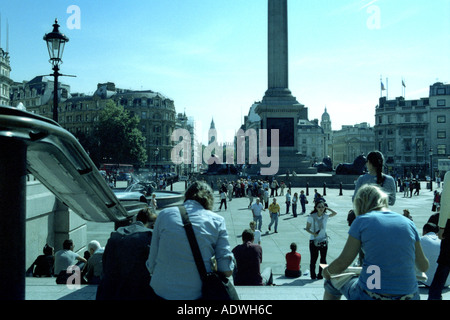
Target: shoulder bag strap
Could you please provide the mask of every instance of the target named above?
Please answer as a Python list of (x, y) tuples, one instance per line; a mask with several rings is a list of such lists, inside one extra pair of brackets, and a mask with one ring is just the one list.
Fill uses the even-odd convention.
[(196, 265), (202, 280), (206, 279), (206, 274), (207, 274), (198, 244), (196, 240), (195, 234), (191, 223), (187, 214), (186, 210), (184, 206), (178, 206), (181, 216), (184, 227), (189, 241)]

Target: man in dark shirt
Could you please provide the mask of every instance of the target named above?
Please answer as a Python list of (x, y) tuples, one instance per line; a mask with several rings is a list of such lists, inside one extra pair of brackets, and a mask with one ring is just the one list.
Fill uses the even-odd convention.
[(242, 239), (243, 243), (241, 245), (237, 245), (232, 251), (236, 260), (236, 267), (233, 274), (234, 284), (238, 286), (243, 285), (252, 286), (269, 285), (273, 284), (271, 267), (267, 268), (261, 274), (260, 265), (262, 261), (262, 249), (260, 245), (253, 243), (254, 237), (253, 231), (250, 229), (245, 229), (242, 234)]

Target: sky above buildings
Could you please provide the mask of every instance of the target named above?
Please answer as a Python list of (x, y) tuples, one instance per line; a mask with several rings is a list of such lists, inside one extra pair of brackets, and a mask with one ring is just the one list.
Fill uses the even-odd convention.
[[(267, 88), (267, 0), (54, 0), (0, 0), (1, 28), (0, 47), (9, 49), (12, 69), (11, 78), (15, 81), (31, 80), (34, 76), (52, 73), (43, 36), (51, 31), (54, 19), (58, 18), (62, 30), (70, 39), (65, 50), (60, 73), (77, 76), (62, 78), (63, 82), (69, 84), (72, 92), (93, 93), (98, 83), (113, 82), (120, 88), (136, 90), (151, 90), (159, 92), (174, 100), (177, 112), (183, 112), (197, 120), (205, 137), (213, 117), (218, 133), (218, 140), (230, 142), (232, 134), (239, 128), (253, 103), (262, 99)], [(326, 107), (331, 118), (333, 131), (343, 126), (364, 122), (374, 125), (375, 108), (381, 95), (394, 98), (402, 95), (402, 79), (406, 85), (405, 92), (406, 99), (416, 99), (428, 96), (429, 86), (437, 81), (448, 83), (450, 75), (450, 0), (288, 0), (289, 39), (289, 87), (293, 94), (309, 111), (309, 119), (320, 118)], [(387, 91), (381, 91), (380, 77)]]

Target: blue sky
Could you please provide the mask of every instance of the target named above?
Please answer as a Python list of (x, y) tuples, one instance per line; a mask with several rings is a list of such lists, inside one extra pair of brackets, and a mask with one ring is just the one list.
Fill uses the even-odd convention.
[[(253, 102), (261, 100), (267, 88), (267, 0), (53, 0), (0, 0), (1, 28), (1, 46), (6, 49), (6, 24), (9, 23), (9, 48), (12, 69), (11, 76), (14, 81), (31, 80), (34, 76), (50, 73), (51, 69), (43, 36), (51, 30), (54, 19), (58, 18), (62, 30), (70, 39), (65, 50), (61, 72), (78, 77), (62, 79), (76, 92), (93, 93), (98, 83), (112, 81), (117, 87), (137, 90), (148, 89), (160, 92), (174, 100), (177, 112), (183, 112), (199, 121), (205, 133), (213, 117), (221, 140), (227, 140), (239, 127)], [(430, 85), (437, 81), (448, 83), (450, 74), (450, 0), (289, 0), (289, 87), (298, 101), (309, 108), (309, 119), (320, 118), (326, 105), (334, 130), (361, 122), (374, 123), (374, 111), (380, 96), (380, 75), (388, 89), (389, 99), (402, 95), (402, 77), (406, 85), (406, 99), (415, 99), (427, 96)], [(79, 8), (79, 15), (69, 9), (73, 4)], [(73, 21), (79, 22), (79, 28), (73, 28)]]

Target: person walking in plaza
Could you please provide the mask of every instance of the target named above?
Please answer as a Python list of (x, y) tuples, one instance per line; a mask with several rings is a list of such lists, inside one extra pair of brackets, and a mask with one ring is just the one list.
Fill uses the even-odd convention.
[(384, 157), (382, 153), (378, 151), (373, 151), (368, 154), (367, 159), (367, 164), (368, 173), (360, 176), (356, 182), (354, 194), (351, 200), (354, 200), (355, 196), (359, 189), (361, 187), (366, 184), (372, 184), (377, 185), (381, 187), (383, 191), (389, 195), (389, 205), (391, 206), (395, 204), (396, 198), (396, 187), (394, 178), (391, 176), (383, 173), (384, 163)]
[(440, 208), (438, 224), (439, 229), (438, 234), (439, 239), (441, 239), (441, 244), (439, 256), (437, 261), (438, 265), (429, 290), (429, 300), (442, 300), (442, 291), (450, 272), (450, 171), (447, 171), (444, 177), (443, 189), (440, 198)]
[(231, 201), (232, 201), (233, 195), (234, 186), (233, 185), (231, 181), (230, 181), (227, 186), (227, 192), (228, 200)]
[(284, 181), (281, 181), (281, 186), (280, 184), (281, 191), (280, 196), (284, 196), (284, 190), (286, 187), (286, 185)]
[[(337, 212), (326, 206), (323, 201), (318, 201), (315, 205), (313, 210), (308, 218), (305, 230), (311, 235), (309, 243), (310, 255), (310, 273), (311, 279), (322, 279), (322, 268), (319, 264), (319, 271), (316, 276), (316, 263), (320, 253), (320, 264), (326, 264), (326, 257), (328, 249), (327, 223), (329, 218), (336, 216)], [(330, 215), (325, 213), (330, 210)]]
[(269, 203), (269, 193), (267, 188), (265, 188), (263, 193), (263, 197), (265, 209), (268, 209)]
[[(323, 275), (326, 280), (324, 284), (324, 300), (339, 300), (343, 294), (347, 300), (420, 300), (416, 270), (423, 272), (427, 271), (429, 263), (422, 250), (419, 234), (413, 222), (400, 214), (392, 211), (388, 207), (389, 196), (379, 187), (374, 185), (365, 185), (360, 188), (354, 199), (354, 209), (356, 218), (351, 225), (346, 243), (340, 255), (329, 265), (323, 271)], [(338, 289), (331, 280), (332, 276), (344, 272), (351, 264), (358, 254), (361, 248), (364, 252), (364, 259), (360, 275), (352, 278), (346, 282)]]
[(256, 228), (256, 223), (255, 221), (251, 221), (249, 224), (249, 226), (252, 231), (254, 235), (254, 238), (253, 243), (257, 243), (255, 244), (261, 245), (261, 230)]
[[(193, 300), (202, 298), (202, 283), (183, 224), (181, 215), (178, 207), (174, 206), (164, 209), (159, 213), (154, 227), (148, 259), (146, 265), (151, 277), (150, 285), (155, 294), (155, 299), (180, 300)], [(212, 272), (213, 266), (211, 260), (214, 256), (218, 272), (226, 277), (231, 276), (234, 268), (233, 256), (229, 243), (225, 219), (212, 211), (214, 204), (214, 195), (210, 186), (206, 182), (197, 181), (192, 183), (186, 191), (184, 197), (184, 205), (195, 234), (207, 272)]]
[(276, 196), (275, 193), (275, 191), (277, 187), (277, 183), (275, 179), (273, 179), (270, 185), (271, 192), (270, 193), (270, 197)]
[(252, 205), (251, 209), (253, 217), (253, 222), (254, 220), (257, 224), (257, 229), (260, 230), (261, 230), (262, 226), (262, 211), (266, 211), (265, 210), (262, 205), (259, 198), (256, 198), (256, 202)]
[(271, 221), (268, 227), (269, 231), (271, 231), (271, 228), (273, 224), (275, 224), (274, 228), (274, 232), (277, 233), (279, 232), (277, 231), (278, 225), (278, 218), (280, 215), (280, 207), (275, 197), (274, 196), (273, 201), (268, 207), (271, 219)]
[(306, 213), (306, 205), (308, 202), (303, 190), (301, 190), (300, 193), (300, 203), (302, 208), (302, 212), (300, 214), (302, 215)]
[(289, 210), (291, 203), (291, 191), (289, 190), (287, 190), (286, 195), (286, 214), (289, 214)]
[(297, 217), (297, 208), (298, 198), (298, 194), (299, 193), (295, 192), (292, 198), (292, 208), (293, 216), (296, 217)]
[(225, 210), (227, 210), (227, 195), (225, 191), (225, 190), (220, 190), (220, 197), (221, 201), (220, 203), (219, 212), (222, 208), (222, 205), (225, 205)]

